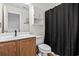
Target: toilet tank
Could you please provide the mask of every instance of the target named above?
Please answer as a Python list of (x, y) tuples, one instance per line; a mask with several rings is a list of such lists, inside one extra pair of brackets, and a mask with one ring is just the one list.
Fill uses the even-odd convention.
[(44, 37), (39, 35), (37, 36), (36, 37), (36, 45), (40, 45), (40, 44), (44, 43)]

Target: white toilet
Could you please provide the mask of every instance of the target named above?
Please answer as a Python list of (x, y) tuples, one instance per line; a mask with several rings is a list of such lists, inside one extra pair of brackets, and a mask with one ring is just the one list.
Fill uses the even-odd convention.
[(45, 56), (46, 54), (51, 52), (51, 47), (49, 45), (45, 44), (44, 43), (44, 38), (40, 36), (36, 36), (36, 45), (38, 46), (39, 52), (40, 55)]
[(56, 55), (55, 53), (51, 51), (51, 47), (49, 45), (45, 44), (44, 43), (44, 38), (40, 36), (36, 36), (36, 44), (38, 47), (39, 51), (38, 55), (41, 56), (47, 56), (47, 53), (51, 53), (53, 56)]
[(42, 45), (38, 45), (39, 53), (39, 55), (43, 56), (47, 56), (47, 53), (51, 53), (51, 47), (49, 45), (45, 44), (40, 44)]

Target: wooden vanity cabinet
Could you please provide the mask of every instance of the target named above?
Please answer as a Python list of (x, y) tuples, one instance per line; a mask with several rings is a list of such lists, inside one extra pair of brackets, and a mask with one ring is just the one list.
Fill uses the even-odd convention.
[(31, 37), (33, 38), (29, 38), (17, 40), (13, 41), (5, 42), (1, 42), (0, 45), (0, 56), (35, 56), (36, 54), (36, 46), (35, 37)]
[(5, 43), (0, 43), (0, 56), (16, 56), (16, 42), (3, 42)]
[(35, 43), (35, 38), (29, 38), (25, 40), (20, 40), (20, 55), (23, 56), (35, 56), (36, 54), (36, 43), (35, 45), (36, 41)]

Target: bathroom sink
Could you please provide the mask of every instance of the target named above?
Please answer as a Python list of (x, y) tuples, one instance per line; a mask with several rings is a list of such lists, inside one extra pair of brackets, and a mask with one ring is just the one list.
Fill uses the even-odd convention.
[(9, 39), (18, 39), (28, 37), (34, 36), (32, 34), (28, 33), (17, 33), (17, 36), (14, 35), (14, 33), (8, 33), (10, 34), (0, 35), (0, 40), (2, 40), (6, 39), (4, 40)]
[(23, 33), (20, 33), (16, 36), (21, 37), (25, 37), (26, 35), (26, 37), (31, 35), (33, 34), (27, 33), (21, 32)]
[(15, 36), (9, 35), (4, 35), (2, 36), (1, 34), (0, 39), (9, 39), (14, 37)]
[(0, 37), (0, 42), (10, 41), (13, 40), (17, 40), (25, 38), (34, 37), (35, 37), (35, 35), (27, 33), (17, 33), (17, 35), (16, 37), (14, 33), (3, 33), (5, 34), (1, 34)]
[(18, 38), (23, 38), (31, 36), (30, 34), (24, 34), (16, 36)]

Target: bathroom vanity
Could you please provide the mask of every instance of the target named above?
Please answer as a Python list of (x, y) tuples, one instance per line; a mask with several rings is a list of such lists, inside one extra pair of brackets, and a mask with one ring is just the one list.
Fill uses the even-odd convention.
[[(0, 3), (0, 56), (35, 56), (36, 54), (36, 46), (40, 44), (44, 43), (44, 35), (43, 35), (44, 33), (43, 14), (41, 14), (42, 12), (43, 11), (38, 8), (32, 8), (31, 4), (30, 6), (25, 4), (26, 3), (18, 3), (20, 4), (14, 3)], [(39, 13), (37, 12), (40, 11)], [(33, 10), (33, 14), (32, 12)], [(35, 17), (32, 17), (33, 16)]]
[[(20, 36), (15, 37), (11, 38), (13, 37), (9, 38), (11, 37), (4, 39), (0, 39), (0, 56), (35, 56), (36, 54), (36, 39), (34, 35), (24, 35), (26, 36), (22, 35)], [(5, 36), (4, 35), (4, 37), (5, 37)]]

